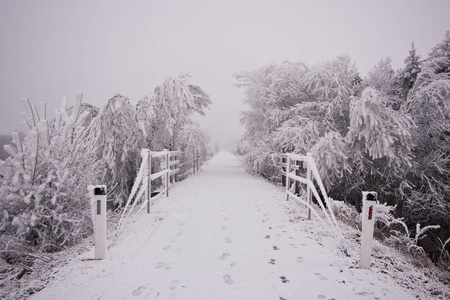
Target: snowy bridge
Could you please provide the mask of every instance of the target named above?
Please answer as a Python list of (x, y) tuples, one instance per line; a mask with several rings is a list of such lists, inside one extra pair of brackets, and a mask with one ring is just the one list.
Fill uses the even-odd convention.
[(285, 190), (246, 173), (236, 157), (226, 152), (222, 152), (205, 164), (202, 171), (173, 186), (169, 198), (161, 197), (154, 203), (150, 214), (140, 213), (134, 222), (125, 226), (118, 240), (108, 250), (106, 259), (98, 261), (89, 260), (94, 250), (83, 254), (57, 273), (57, 278), (50, 286), (34, 296), (35, 299), (277, 299), (413, 299), (413, 295), (394, 283), (392, 278), (378, 272), (357, 269), (357, 253), (347, 256), (340, 251), (341, 240), (324, 228), (317, 218), (310, 220), (300, 217), (306, 215), (306, 208), (293, 201), (286, 201)]

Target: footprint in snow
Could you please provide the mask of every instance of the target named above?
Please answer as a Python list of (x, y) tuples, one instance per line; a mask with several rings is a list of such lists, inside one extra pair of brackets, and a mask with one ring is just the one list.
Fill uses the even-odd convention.
[(233, 284), (233, 280), (232, 280), (230, 275), (226, 274), (228, 275), (224, 275), (223, 278), (225, 283), (229, 285), (232, 285)]
[[(181, 282), (180, 280), (172, 280), (171, 283), (168, 288), (171, 290), (175, 290), (177, 287)], [(184, 287), (183, 285), (182, 287)]]
[(135, 289), (132, 293), (133, 296), (138, 296), (142, 294), (142, 292), (146, 290), (146, 287), (144, 286), (140, 286), (139, 288)]
[(220, 260), (224, 260), (231, 254), (227, 253), (223, 253), (221, 257), (219, 257)]
[(296, 260), (297, 262), (302, 263), (303, 261), (303, 257), (297, 257)]
[(169, 250), (172, 246), (170, 245), (168, 245), (164, 247), (163, 250), (165, 251)]
[(172, 263), (166, 262), (167, 263), (162, 262), (158, 262), (156, 266), (155, 265), (155, 269), (159, 269), (163, 268), (167, 270), (171, 270), (172, 269), (171, 264)]
[(273, 265), (275, 265), (276, 260), (274, 259), (270, 259), (269, 263)]
[(232, 240), (231, 239), (227, 237), (226, 239), (225, 237), (225, 241), (228, 243), (232, 243)]
[(284, 283), (288, 283), (291, 281), (289, 280), (284, 276), (280, 276), (281, 281)]
[(270, 239), (270, 236), (268, 235), (265, 236), (266, 239)]
[(316, 275), (319, 279), (324, 281), (328, 279), (328, 278), (319, 273), (314, 273), (314, 275)]
[(280, 249), (276, 246), (273, 246), (273, 250), (278, 250)]

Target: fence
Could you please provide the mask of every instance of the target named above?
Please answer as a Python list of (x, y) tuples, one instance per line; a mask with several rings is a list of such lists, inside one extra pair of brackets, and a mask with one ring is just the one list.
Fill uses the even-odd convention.
[[(150, 213), (150, 201), (153, 191), (152, 186), (152, 182), (160, 178), (164, 188), (155, 191), (158, 196), (164, 194), (168, 197), (169, 193), (169, 187), (171, 179), (179, 173), (179, 169), (177, 165), (180, 161), (176, 158), (180, 155), (180, 151), (169, 151), (167, 150), (155, 152), (148, 149), (142, 149), (141, 152), (142, 162), (130, 194), (126, 203), (117, 227), (119, 229), (125, 216), (129, 216), (135, 207), (140, 203), (140, 207), (137, 213), (138, 213), (147, 205), (147, 212)], [(156, 158), (160, 158), (161, 162), (159, 165), (159, 170), (152, 174), (152, 160)], [(145, 198), (143, 202), (141, 200), (145, 193)]]
[[(150, 213), (151, 199), (155, 199), (163, 195), (169, 196), (169, 188), (171, 184), (183, 179), (192, 173), (198, 172), (200, 163), (200, 156), (198, 150), (193, 150), (192, 161), (189, 158), (189, 153), (178, 151), (171, 151), (167, 150), (161, 151), (151, 151), (148, 149), (141, 149), (142, 162), (130, 194), (128, 198), (118, 224), (117, 228), (119, 230), (124, 218), (128, 218), (137, 205), (141, 205), (136, 214), (140, 212), (147, 206), (147, 213)], [(182, 168), (187, 171), (180, 175)], [(153, 183), (159, 180), (159, 185)], [(184, 159), (185, 163), (181, 163)], [(144, 200), (141, 199), (145, 196)]]
[(191, 174), (195, 174), (199, 170), (199, 166), (201, 165), (202, 158), (200, 154), (199, 150), (194, 150), (190, 151), (182, 152), (180, 156), (181, 156), (181, 161), (185, 161), (183, 163), (179, 165), (181, 174), (179, 176), (180, 180), (182, 180)]
[[(285, 182), (286, 190), (287, 200), (292, 197), (301, 203), (307, 206), (308, 210), (308, 219), (311, 219), (311, 211), (322, 222), (327, 229), (341, 236), (341, 234), (335, 217), (333, 212), (325, 189), (316, 165), (312, 157), (309, 153), (305, 156), (287, 154), (285, 159), (286, 163), (282, 165), (283, 169), (286, 173), (284, 180), (282, 177), (282, 182)], [(313, 195), (330, 224), (327, 224), (315, 209), (312, 204), (312, 197)], [(299, 196), (300, 184), (306, 184), (306, 201)], [(315, 180), (320, 190), (322, 196), (321, 198), (314, 184), (314, 180)], [(301, 170), (305, 170), (306, 176), (304, 177), (300, 176)], [(328, 210), (325, 207), (325, 203)]]

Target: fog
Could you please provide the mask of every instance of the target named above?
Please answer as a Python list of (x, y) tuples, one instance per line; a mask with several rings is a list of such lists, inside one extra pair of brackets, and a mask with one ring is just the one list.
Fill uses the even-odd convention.
[(196, 118), (207, 132), (224, 147), (243, 133), (239, 123), (240, 111), (245, 109), (242, 92), (232, 85), (237, 81), (232, 77), (235, 72), (253, 70), (270, 63), (281, 63), (286, 60), (304, 61), (310, 64), (333, 58), (341, 54), (349, 54), (363, 76), (382, 58), (391, 57), (394, 69), (401, 68), (413, 41), (420, 56), (425, 57), (430, 49), (444, 38), (446, 30), (450, 29), (450, 1), (444, 1), (212, 1), (0, 1), (0, 133), (7, 133), (20, 129), (19, 123), (22, 119), (20, 98), (27, 97), (34, 103), (47, 102), (50, 112), (58, 106), (63, 95), (73, 101), (75, 92), (83, 92), (84, 101), (100, 107), (116, 93), (128, 96), (133, 104), (150, 92), (167, 77), (185, 73), (190, 73), (192, 83), (200, 85), (210, 96), (213, 104), (206, 117)]

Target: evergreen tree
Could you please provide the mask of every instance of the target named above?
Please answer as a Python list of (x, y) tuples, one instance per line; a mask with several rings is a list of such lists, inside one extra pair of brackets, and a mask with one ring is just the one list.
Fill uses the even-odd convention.
[(435, 74), (442, 73), (450, 73), (450, 31), (447, 31), (445, 38), (442, 42), (436, 45), (429, 54), (428, 58), (425, 60), (433, 67)]
[(411, 89), (414, 85), (416, 81), (418, 75), (421, 71), (421, 66), (420, 55), (416, 54), (416, 50), (412, 42), (411, 49), (409, 52), (409, 56), (404, 60), (405, 65), (404, 69), (400, 70), (397, 75), (397, 82), (400, 87), (401, 91), (401, 95), (402, 101), (406, 100), (408, 94)]

